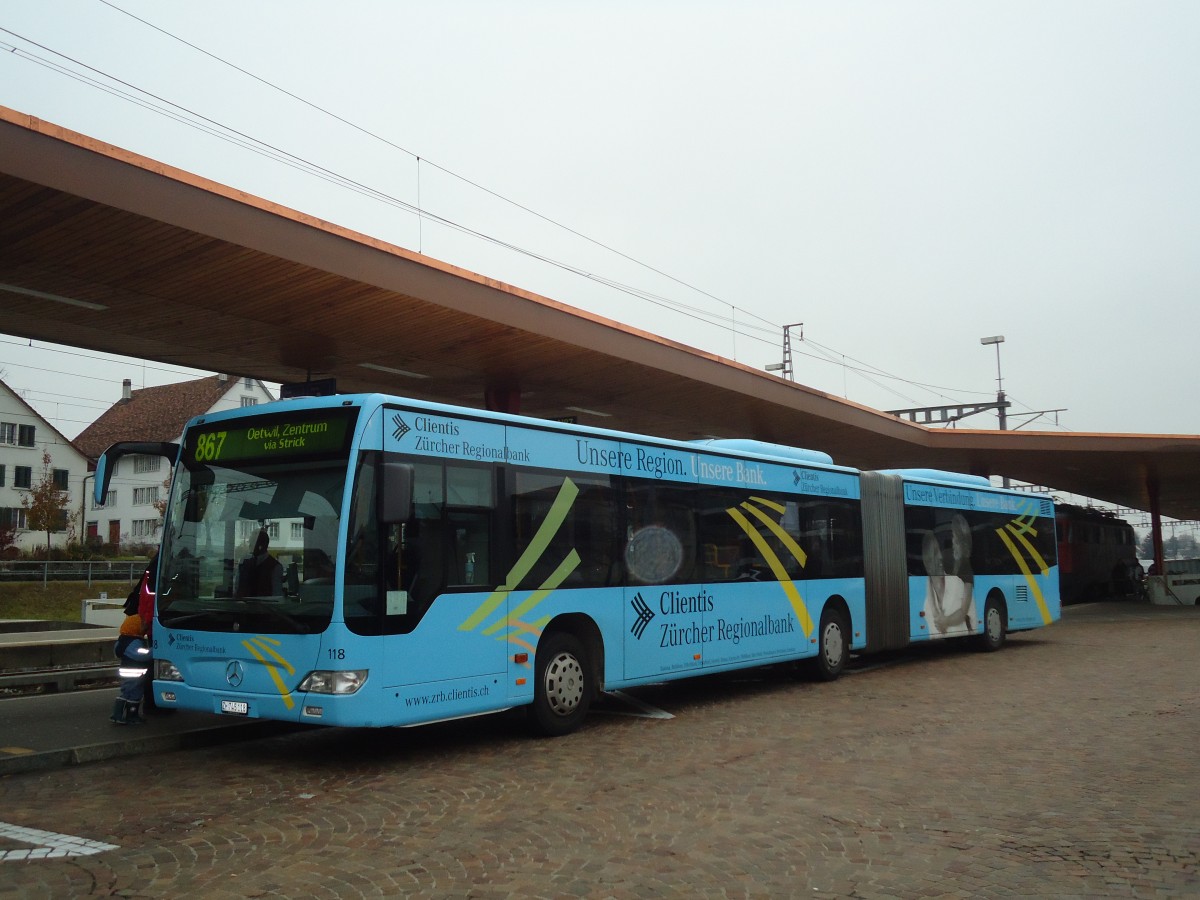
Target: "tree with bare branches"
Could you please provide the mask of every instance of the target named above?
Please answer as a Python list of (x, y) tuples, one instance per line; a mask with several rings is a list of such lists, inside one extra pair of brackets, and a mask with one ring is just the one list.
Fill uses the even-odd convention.
[(33, 531), (45, 531), (47, 539), (46, 550), (49, 558), (51, 546), (51, 536), (54, 531), (62, 531), (66, 526), (66, 511), (70, 501), (69, 494), (56, 483), (51, 465), (52, 459), (50, 452), (44, 450), (42, 459), (43, 469), (41, 480), (32, 486), (28, 494), (22, 498), (22, 504), (27, 510), (28, 528)]

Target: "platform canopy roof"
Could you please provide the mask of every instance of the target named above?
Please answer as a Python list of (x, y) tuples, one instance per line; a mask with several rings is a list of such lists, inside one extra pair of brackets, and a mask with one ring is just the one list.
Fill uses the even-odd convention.
[(517, 409), (524, 414), (675, 438), (744, 437), (822, 450), (839, 463), (862, 468), (930, 467), (1019, 479), (1137, 509), (1152, 510), (1155, 492), (1163, 516), (1200, 519), (1200, 436), (1011, 432), (927, 428), (362, 235), (0, 106), (0, 330), (23, 337), (276, 382), (335, 377), (340, 391), (374, 390), (477, 407)]

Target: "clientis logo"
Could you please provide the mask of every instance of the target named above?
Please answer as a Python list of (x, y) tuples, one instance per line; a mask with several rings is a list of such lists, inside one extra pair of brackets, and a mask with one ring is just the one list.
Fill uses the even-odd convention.
[(392, 435), (395, 440), (400, 440), (411, 429), (398, 413), (393, 418), (394, 427)]
[(631, 628), (631, 633), (639, 640), (641, 639), (647, 626), (653, 619), (655, 615), (651, 608), (647, 605), (639, 592), (631, 601), (631, 605), (636, 615), (636, 619)]

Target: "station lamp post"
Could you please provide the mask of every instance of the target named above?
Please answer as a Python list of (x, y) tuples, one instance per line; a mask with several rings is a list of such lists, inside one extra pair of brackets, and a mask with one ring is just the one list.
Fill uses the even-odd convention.
[(997, 369), (997, 395), (999, 430), (1007, 430), (1007, 422), (1005, 396), (1002, 385), (1002, 379), (1000, 359), (1000, 344), (1006, 340), (1002, 334), (980, 338), (981, 345), (995, 345), (996, 349)]
[[(997, 408), (999, 423), (999, 431), (1007, 430), (1007, 418), (1006, 413), (1007, 405), (1002, 385), (1002, 378), (1000, 362), (1000, 344), (1006, 340), (1002, 334), (980, 338), (981, 345), (995, 345), (996, 349), (997, 369)], [(1010, 488), (1010, 480), (1008, 476), (1003, 476), (1002, 483), (1004, 488)]]

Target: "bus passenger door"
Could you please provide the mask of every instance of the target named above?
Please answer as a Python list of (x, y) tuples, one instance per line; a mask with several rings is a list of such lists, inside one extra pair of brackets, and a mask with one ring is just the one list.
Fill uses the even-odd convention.
[(399, 682), (450, 681), (506, 672), (509, 646), (504, 637), (513, 630), (509, 622), (509, 591), (499, 589), (495, 570), (491, 509), (491, 469), (415, 463), (417, 502), (411, 520), (392, 526), (388, 538), (387, 649), (388, 665), (404, 672)]

